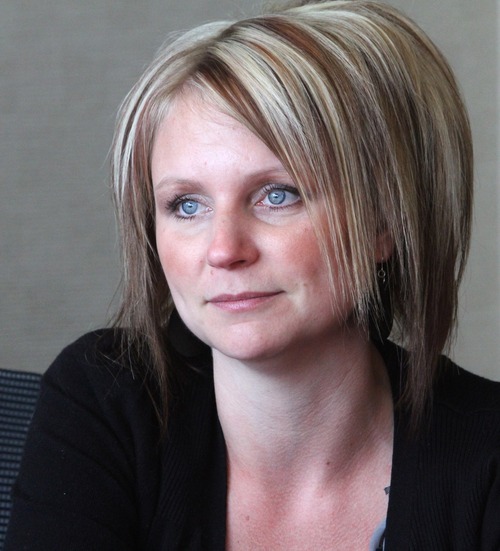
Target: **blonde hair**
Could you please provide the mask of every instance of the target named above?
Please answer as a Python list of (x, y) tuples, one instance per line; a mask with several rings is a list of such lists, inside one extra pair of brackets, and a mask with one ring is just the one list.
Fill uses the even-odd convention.
[[(123, 299), (115, 324), (125, 326), (129, 345), (143, 344), (150, 353), (165, 409), (170, 377), (176, 369), (168, 360), (165, 330), (173, 305), (156, 252), (154, 209), (150, 165), (155, 132), (175, 98), (189, 89), (248, 127), (272, 150), (292, 176), (309, 208), (331, 275), (339, 280), (356, 305), (357, 322), (366, 326), (370, 315), (383, 316), (373, 249), (378, 235), (387, 233), (393, 242), (388, 288), (398, 337), (409, 352), (404, 403), (411, 409), (415, 423), (422, 414), (437, 369), (438, 358), (449, 341), (456, 320), (458, 288), (469, 247), (472, 195), (472, 145), (467, 115), (450, 67), (437, 48), (417, 25), (393, 8), (380, 3), (361, 0), (317, 2), (299, 2), (250, 19), (204, 25), (167, 42), (122, 104), (118, 119), (113, 148), (113, 180), (116, 206), (123, 244)], [(327, 228), (318, 224), (308, 198), (311, 191), (323, 198), (328, 220)]]

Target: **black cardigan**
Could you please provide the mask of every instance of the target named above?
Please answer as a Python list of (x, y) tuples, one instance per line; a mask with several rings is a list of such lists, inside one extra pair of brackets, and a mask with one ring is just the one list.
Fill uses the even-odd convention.
[[(87, 335), (63, 351), (44, 376), (40, 398), (27, 441), (21, 471), (13, 493), (13, 510), (4, 551), (36, 550), (41, 551), (166, 551), (223, 550), (225, 541), (226, 473), (224, 441), (216, 411), (211, 370), (191, 371), (173, 401), (167, 435), (160, 438), (154, 409), (139, 366), (133, 372), (120, 364), (111, 330)], [(387, 522), (386, 551), (419, 550), (500, 551), (500, 386), (463, 370), (443, 358), (448, 367), (436, 388), (433, 409), (417, 437), (409, 437), (406, 416), (396, 409), (393, 463)], [(380, 349), (389, 371), (395, 402), (399, 398), (405, 353), (389, 342)]]

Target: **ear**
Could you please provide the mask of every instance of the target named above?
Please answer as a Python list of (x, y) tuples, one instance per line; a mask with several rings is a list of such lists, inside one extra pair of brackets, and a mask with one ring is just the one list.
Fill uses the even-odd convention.
[(392, 236), (389, 231), (383, 231), (377, 235), (375, 246), (375, 260), (377, 264), (387, 261), (392, 255), (394, 246), (394, 241)]

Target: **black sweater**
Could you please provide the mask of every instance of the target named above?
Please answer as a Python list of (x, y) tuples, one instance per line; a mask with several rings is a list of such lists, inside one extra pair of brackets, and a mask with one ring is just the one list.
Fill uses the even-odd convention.
[[(20, 473), (13, 495), (14, 505), (4, 551), (36, 550), (41, 551), (166, 551), (223, 550), (225, 534), (226, 481), (225, 446), (216, 411), (211, 370), (189, 371), (186, 381), (173, 402), (167, 434), (161, 438), (152, 402), (143, 380), (145, 365), (132, 371), (120, 365), (111, 331), (86, 335), (61, 353), (44, 377), (39, 401), (29, 434)], [(448, 368), (435, 389), (433, 408), (417, 437), (408, 436), (406, 415), (396, 409), (393, 463), (387, 522), (386, 551), (419, 550), (500, 551), (500, 386), (463, 370), (443, 359)], [(390, 376), (396, 404), (399, 396), (405, 353), (389, 342), (381, 348)]]

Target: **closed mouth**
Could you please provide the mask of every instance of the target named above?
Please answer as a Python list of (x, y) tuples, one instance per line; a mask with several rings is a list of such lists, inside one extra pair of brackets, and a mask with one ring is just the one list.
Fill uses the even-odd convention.
[(235, 294), (223, 294), (213, 297), (206, 302), (214, 303), (235, 302), (256, 299), (261, 298), (265, 298), (279, 294), (280, 293), (275, 291), (271, 292), (263, 292), (258, 291), (254, 292), (247, 292)]
[(249, 292), (234, 294), (222, 294), (214, 297), (207, 301), (210, 304), (221, 310), (224, 310), (230, 312), (241, 312), (250, 311), (268, 302), (281, 293), (281, 291), (265, 292), (258, 291), (256, 292)]

